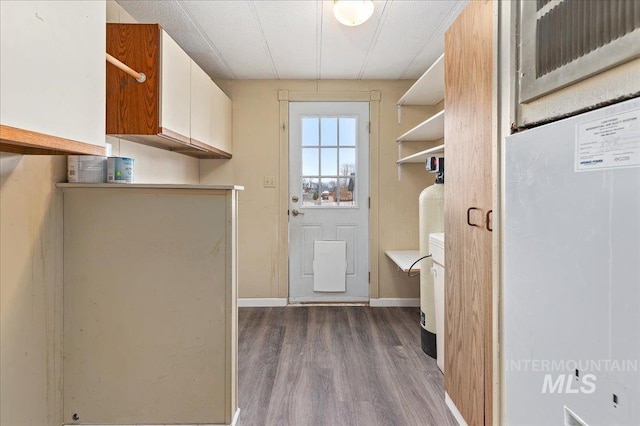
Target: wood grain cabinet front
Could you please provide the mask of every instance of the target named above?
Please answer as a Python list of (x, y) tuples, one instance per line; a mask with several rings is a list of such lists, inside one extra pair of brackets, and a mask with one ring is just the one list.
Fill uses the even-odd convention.
[(200, 158), (231, 159), (231, 153), (215, 145), (211, 140), (212, 103), (210, 98), (211, 90), (210, 85), (216, 85), (158, 24), (107, 24), (107, 52), (137, 71), (145, 74), (147, 80), (140, 83), (114, 66), (107, 64), (106, 134), (113, 136)]
[(451, 401), (469, 426), (493, 425), (498, 413), (494, 409), (495, 380), (494, 375), (494, 341), (492, 246), (491, 225), (484, 221), (491, 216), (493, 197), (492, 129), (495, 91), (493, 86), (495, 27), (493, 23), (495, 3), (487, 1), (474, 1), (469, 3), (445, 34), (445, 102), (447, 113), (444, 121), (447, 152), (447, 172), (445, 190), (445, 313), (445, 390)]

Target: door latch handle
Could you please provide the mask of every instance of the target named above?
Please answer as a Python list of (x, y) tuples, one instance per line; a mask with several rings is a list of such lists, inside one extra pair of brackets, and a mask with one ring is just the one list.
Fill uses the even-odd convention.
[(486, 225), (486, 229), (491, 232), (492, 232), (492, 210), (489, 210), (486, 215), (486, 221), (485, 219)]
[(471, 212), (472, 210), (476, 210), (480, 211), (480, 209), (473, 207), (471, 207), (467, 209), (467, 223), (469, 226), (480, 227), (479, 225), (472, 223), (471, 222)]
[(292, 213), (293, 216), (304, 215), (304, 213), (300, 212), (296, 209), (294, 209), (293, 208)]

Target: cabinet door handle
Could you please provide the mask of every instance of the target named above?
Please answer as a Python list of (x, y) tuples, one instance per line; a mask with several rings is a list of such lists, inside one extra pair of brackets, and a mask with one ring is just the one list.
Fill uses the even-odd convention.
[(486, 215), (486, 229), (491, 232), (493, 231), (491, 222), (492, 218), (492, 210), (489, 210)]
[(471, 207), (467, 209), (467, 223), (469, 226), (480, 227), (479, 225), (471, 223), (471, 217), (470, 219), (471, 212), (472, 210), (476, 210), (480, 211), (480, 209), (473, 207)]

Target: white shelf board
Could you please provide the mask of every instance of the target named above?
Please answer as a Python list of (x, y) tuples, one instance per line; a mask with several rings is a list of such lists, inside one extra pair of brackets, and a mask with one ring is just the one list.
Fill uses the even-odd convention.
[(444, 110), (442, 110), (413, 128), (396, 139), (398, 142), (411, 141), (435, 141), (444, 137)]
[[(414, 262), (420, 258), (419, 250), (389, 250), (384, 253), (404, 272), (408, 272), (410, 267)], [(420, 270), (419, 263), (414, 266), (412, 271), (417, 272)]]
[(409, 163), (424, 163), (427, 157), (433, 156), (444, 155), (445, 145), (443, 144), (437, 146), (402, 158), (397, 161), (398, 165)]
[(444, 99), (444, 53), (434, 63), (408, 90), (397, 102), (397, 106), (408, 105), (435, 105)]

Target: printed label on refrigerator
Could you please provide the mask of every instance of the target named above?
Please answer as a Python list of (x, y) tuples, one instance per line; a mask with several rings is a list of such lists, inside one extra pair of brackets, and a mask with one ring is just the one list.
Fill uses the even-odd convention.
[(640, 109), (638, 109), (587, 122), (576, 124), (576, 154), (575, 171), (583, 171), (635, 167), (640, 167)]

